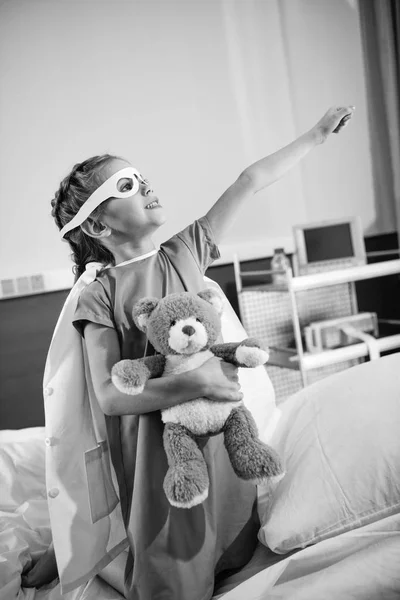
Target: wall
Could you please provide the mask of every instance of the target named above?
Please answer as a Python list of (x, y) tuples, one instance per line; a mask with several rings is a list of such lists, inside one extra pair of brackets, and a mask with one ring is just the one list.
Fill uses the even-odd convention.
[(370, 235), (394, 231), (394, 207), (382, 206), (380, 198), (374, 198), (367, 108), (366, 87), (357, 4), (357, 0), (283, 0), (280, 4), (282, 10), (283, 28), (288, 55), (292, 97), (296, 127), (299, 132), (306, 126), (307, 112), (317, 113), (322, 106), (334, 103), (353, 103), (356, 107), (355, 118), (345, 136), (333, 144), (324, 146), (320, 152), (315, 152), (302, 164), (303, 192), (306, 199), (307, 220), (316, 220), (339, 217), (350, 214), (359, 214), (363, 222), (365, 234)]
[(246, 165), (285, 144), (312, 125), (333, 102), (352, 102), (358, 107), (353, 126), (311, 155), (284, 179), (257, 196), (252, 204), (243, 208), (222, 249), (224, 260), (229, 260), (234, 247), (246, 258), (270, 252), (274, 246), (283, 244), (291, 251), (291, 227), (294, 223), (352, 213), (360, 213), (366, 232), (373, 232), (379, 222), (372, 188), (365, 92), (357, 11), (348, 0), (216, 0), (122, 1), (13, 0), (0, 4), (0, 245), (0, 279), (34, 273), (70, 273), (67, 244), (61, 244), (49, 213), (50, 201), (60, 180), (74, 163), (94, 154), (109, 152), (127, 157), (149, 177), (168, 212), (170, 220), (156, 239), (157, 243), (205, 212)]
[(67, 295), (67, 291), (60, 291), (53, 293), (49, 293), (23, 297), (14, 299), (2, 300), (0, 307), (0, 382), (0, 429), (10, 429), (40, 426), (44, 425), (44, 406), (42, 388), (44, 366), (53, 331), (59, 314)]

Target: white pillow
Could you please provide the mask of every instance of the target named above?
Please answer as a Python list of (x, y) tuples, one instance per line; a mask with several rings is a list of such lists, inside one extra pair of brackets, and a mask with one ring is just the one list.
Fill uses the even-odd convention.
[(260, 540), (276, 553), (286, 553), (297, 548), (301, 548), (377, 520), (400, 511), (400, 353), (360, 365), (325, 379), (300, 391), (281, 405), (282, 415), (271, 442), (285, 461), (286, 477), (279, 483), (271, 501), (261, 487), (259, 491), (259, 511), (262, 525), (259, 535)]

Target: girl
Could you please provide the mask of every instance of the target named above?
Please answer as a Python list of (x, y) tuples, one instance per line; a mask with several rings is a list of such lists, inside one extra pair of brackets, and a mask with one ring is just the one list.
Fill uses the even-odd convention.
[[(143, 296), (162, 297), (170, 293), (188, 290), (195, 293), (204, 288), (203, 273), (218, 256), (218, 245), (229, 227), (239, 207), (256, 193), (280, 178), (313, 148), (325, 141), (332, 132), (338, 132), (352, 116), (354, 107), (332, 107), (312, 129), (284, 148), (246, 168), (205, 215), (156, 249), (151, 236), (165, 221), (164, 210), (148, 181), (125, 160), (107, 155), (93, 158), (75, 166), (69, 176), (64, 179), (53, 201), (53, 215), (59, 228), (71, 246), (78, 278), (83, 273), (87, 264), (95, 260), (105, 265), (94, 281), (85, 287), (80, 295), (72, 322), (83, 338), (88, 364), (88, 373), (96, 401), (106, 416), (107, 438), (118, 484), (120, 505), (129, 543), (129, 556), (126, 569), (125, 594), (129, 600), (208, 600), (213, 594), (214, 578), (229, 569), (240, 568), (251, 558), (257, 539), (256, 487), (238, 479), (232, 471), (220, 436), (214, 436), (201, 442), (210, 475), (210, 494), (204, 503), (187, 510), (170, 508), (161, 487), (167, 467), (162, 441), (163, 429), (159, 410), (201, 396), (220, 402), (242, 399), (236, 368), (215, 358), (189, 373), (150, 380), (141, 394), (132, 396), (119, 393), (112, 384), (110, 374), (113, 365), (123, 358), (136, 358), (150, 352), (143, 334), (134, 325), (131, 314), (132, 305)], [(52, 548), (24, 578), (23, 585), (38, 585), (54, 577), (54, 555)]]

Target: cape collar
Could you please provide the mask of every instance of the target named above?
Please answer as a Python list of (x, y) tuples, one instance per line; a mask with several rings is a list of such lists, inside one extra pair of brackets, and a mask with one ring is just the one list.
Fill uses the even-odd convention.
[[(146, 259), (147, 258), (151, 256), (152, 256), (158, 252), (158, 249), (153, 249), (153, 250), (147, 253), (133, 258), (114, 265), (114, 267), (119, 267), (124, 266), (131, 263)], [(109, 268), (111, 267), (107, 267), (105, 268)]]

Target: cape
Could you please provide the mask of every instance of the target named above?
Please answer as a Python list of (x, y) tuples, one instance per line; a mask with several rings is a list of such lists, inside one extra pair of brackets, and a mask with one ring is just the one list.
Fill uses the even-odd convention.
[[(99, 263), (90, 263), (67, 297), (54, 331), (47, 357), (43, 382), (46, 440), (46, 482), (51, 528), (62, 593), (69, 592), (96, 575), (128, 546), (128, 542), (120, 508), (117, 483), (108, 448), (105, 418), (95, 398), (82, 337), (71, 324), (81, 290), (94, 280), (99, 269), (105, 267)], [(276, 410), (274, 391), (264, 366), (249, 370), (241, 369), (239, 375), (246, 405), (252, 412), (264, 441), (275, 426), (280, 413)], [(221, 321), (223, 341), (239, 341), (248, 336), (227, 299)], [(217, 283), (205, 276), (205, 287), (215, 286), (223, 293)]]

